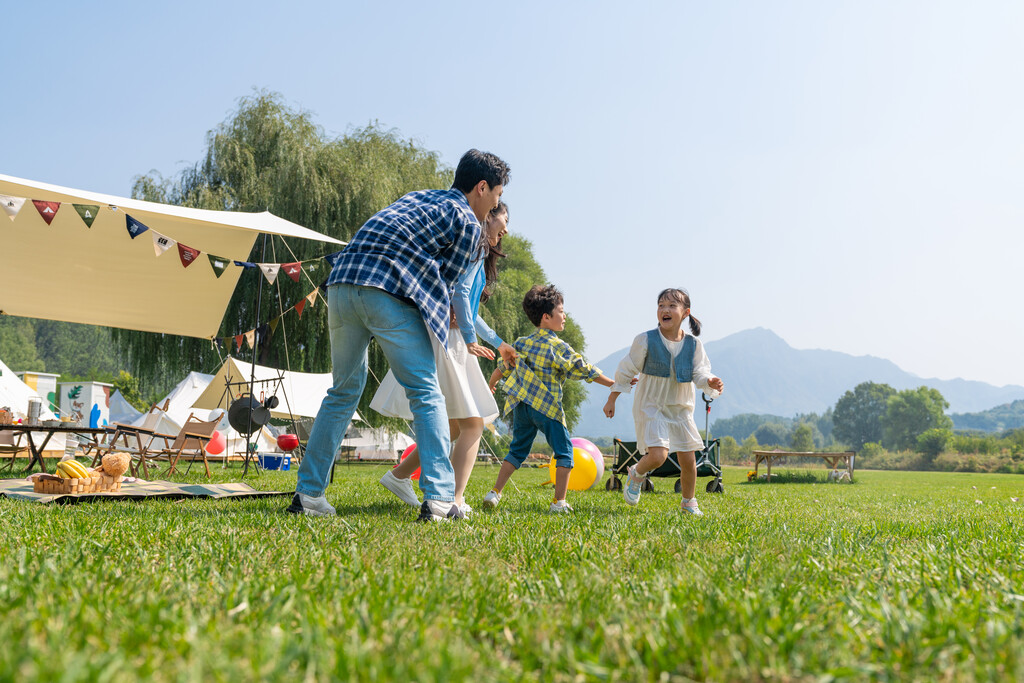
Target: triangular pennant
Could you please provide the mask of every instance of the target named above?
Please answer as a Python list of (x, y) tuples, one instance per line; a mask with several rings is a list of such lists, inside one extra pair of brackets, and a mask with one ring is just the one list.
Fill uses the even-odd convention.
[(76, 211), (88, 228), (91, 228), (100, 208), (98, 205), (80, 204), (72, 204)]
[(150, 229), (149, 228), (126, 213), (126, 227), (133, 240), (139, 235), (140, 235)]
[(289, 263), (281, 264), (281, 269), (283, 269), (286, 275), (291, 278), (294, 282), (298, 282), (301, 274), (301, 262)]
[(225, 336), (222, 340), (224, 348), (230, 352), (232, 345), (233, 337), (229, 336)]
[(315, 304), (317, 296), (317, 290), (314, 290), (305, 298), (309, 303), (311, 307), (316, 305)]
[(31, 200), (47, 224), (50, 225), (60, 207), (60, 202), (36, 200)]
[(324, 256), (323, 258), (327, 261), (332, 268), (335, 266), (343, 251), (339, 251)]
[(275, 281), (281, 266), (278, 264), (271, 264), (261, 263), (257, 264), (267, 279), (269, 284), (273, 284)]
[(177, 243), (179, 254), (183, 267), (187, 268), (190, 265), (198, 258), (201, 252), (198, 250), (179, 243)]
[(227, 267), (230, 263), (230, 259), (225, 259), (208, 253), (208, 257), (212, 268), (217, 278), (221, 277), (226, 271)]
[(7, 214), (11, 221), (13, 221), (26, 201), (26, 198), (17, 197), (6, 195), (0, 195), (0, 208)]
[(245, 268), (256, 268), (257, 266), (255, 263), (235, 260), (234, 263), (237, 266)]
[(175, 241), (155, 231), (152, 231), (154, 250), (157, 257), (161, 256), (164, 253), (175, 243)]
[(318, 269), (319, 265), (319, 261), (312, 261), (305, 266), (307, 270), (310, 274), (315, 273)]
[(244, 335), (240, 334), (234, 337), (234, 340), (239, 351), (241, 350), (242, 344), (244, 339)]
[(255, 348), (255, 329), (246, 332), (244, 336), (247, 344), (250, 348)]
[(275, 332), (277, 328), (280, 321), (280, 316), (269, 321), (270, 334), (272, 337)]
[(304, 309), (307, 302), (305, 298), (299, 300), (295, 307), (294, 307), (300, 319), (301, 319), (302, 313)]

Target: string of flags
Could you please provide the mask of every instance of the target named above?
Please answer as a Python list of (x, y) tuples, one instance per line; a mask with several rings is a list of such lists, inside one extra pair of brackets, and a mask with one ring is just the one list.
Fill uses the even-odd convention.
[(244, 342), (250, 349), (255, 349), (257, 344), (263, 345), (273, 336), (283, 317), (293, 311), (301, 318), (304, 311), (307, 307), (311, 308), (315, 306), (319, 289), (318, 287), (308, 294), (291, 307), (285, 310), (279, 315), (268, 322), (241, 334), (218, 337), (213, 341), (229, 351), (233, 349), (241, 350)]
[[(256, 263), (231, 259), (207, 253), (208, 261), (216, 277), (220, 278), (231, 265), (248, 269), (259, 269), (270, 284), (274, 284), (281, 271), (295, 282), (299, 282), (304, 264), (310, 273), (315, 272), (320, 260), (325, 260), (332, 269), (342, 251), (338, 251), (315, 259), (285, 263)], [(127, 233), (133, 240), (148, 232), (152, 240), (155, 256), (160, 257), (172, 247), (176, 247), (182, 266), (187, 268), (200, 259), (203, 252), (179, 242), (150, 228), (115, 205), (106, 205), (110, 211), (124, 213)], [(30, 199), (7, 195), (0, 195), (0, 207), (12, 222)], [(62, 206), (63, 202), (38, 200), (30, 200), (46, 224), (50, 225)], [(101, 209), (100, 205), (72, 203), (72, 206), (87, 228), (91, 228)]]

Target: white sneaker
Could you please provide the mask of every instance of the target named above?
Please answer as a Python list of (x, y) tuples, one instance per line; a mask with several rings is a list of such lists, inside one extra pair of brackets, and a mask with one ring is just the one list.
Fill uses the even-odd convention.
[(699, 508), (696, 498), (689, 499), (683, 498), (681, 506), (682, 512), (698, 517), (702, 517), (703, 513)]
[(645, 477), (636, 474), (636, 468), (635, 465), (629, 468), (627, 472), (626, 484), (623, 489), (623, 494), (625, 502), (629, 505), (633, 506), (637, 505), (641, 492), (642, 487)]
[(417, 522), (447, 521), (457, 519), (464, 519), (464, 515), (458, 506), (454, 502), (448, 501), (447, 502), (430, 500), (426, 500), (421, 504), (420, 513)]
[(394, 475), (392, 470), (387, 470), (380, 480), (380, 484), (398, 497), (404, 502), (411, 506), (419, 508), (421, 504), (413, 486), (411, 479), (400, 479)]
[(336, 515), (336, 511), (334, 507), (330, 505), (325, 496), (313, 497), (296, 492), (293, 497), (292, 501), (286, 511), (295, 514), (301, 514), (313, 516), (331, 516)]
[(554, 501), (549, 508), (549, 512), (554, 513), (569, 513), (574, 511), (572, 507), (564, 499), (559, 501)]
[(473, 512), (473, 508), (467, 503), (463, 502), (462, 504), (458, 506), (463, 515), (467, 517)]
[(501, 494), (492, 490), (486, 494), (482, 504), (484, 509), (492, 509), (497, 506), (501, 499)]

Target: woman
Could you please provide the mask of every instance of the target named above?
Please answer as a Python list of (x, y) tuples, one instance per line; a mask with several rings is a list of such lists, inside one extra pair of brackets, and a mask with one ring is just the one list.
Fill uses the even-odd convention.
[[(505, 202), (500, 202), (486, 218), (479, 253), (456, 284), (452, 304), (452, 326), (459, 328), (450, 335), (447, 353), (433, 337), (440, 389), (445, 396), (453, 446), (451, 458), (456, 480), (455, 502), (465, 514), (473, 510), (465, 503), (464, 492), (474, 464), (485, 425), (497, 418), (499, 411), (478, 364), (477, 355), (493, 359), (494, 353), (477, 343), (477, 335), (497, 349), (503, 359), (514, 363), (517, 353), (487, 325), (479, 314), (479, 306), (489, 298), (497, 273), (497, 260), (506, 256), (500, 250), (501, 239), (507, 231), (509, 212)], [(387, 416), (413, 419), (404, 390), (389, 370), (370, 404), (371, 408)], [(418, 508), (420, 503), (409, 476), (420, 466), (419, 454), (415, 450), (403, 461), (383, 476), (380, 483), (408, 504)]]

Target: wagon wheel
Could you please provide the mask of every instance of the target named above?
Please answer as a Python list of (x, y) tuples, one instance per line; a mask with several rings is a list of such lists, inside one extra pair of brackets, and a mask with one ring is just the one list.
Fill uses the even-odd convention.
[(706, 491), (709, 493), (724, 493), (724, 487), (720, 478), (715, 478), (707, 484)]
[(644, 492), (653, 492), (654, 490), (653, 484), (651, 483), (649, 479), (645, 479), (641, 489)]
[(682, 493), (681, 492), (681, 482), (677, 479), (675, 482), (674, 486), (674, 490), (676, 494)]
[(606, 483), (606, 491), (614, 491), (621, 490), (622, 484), (617, 477), (612, 476)]

